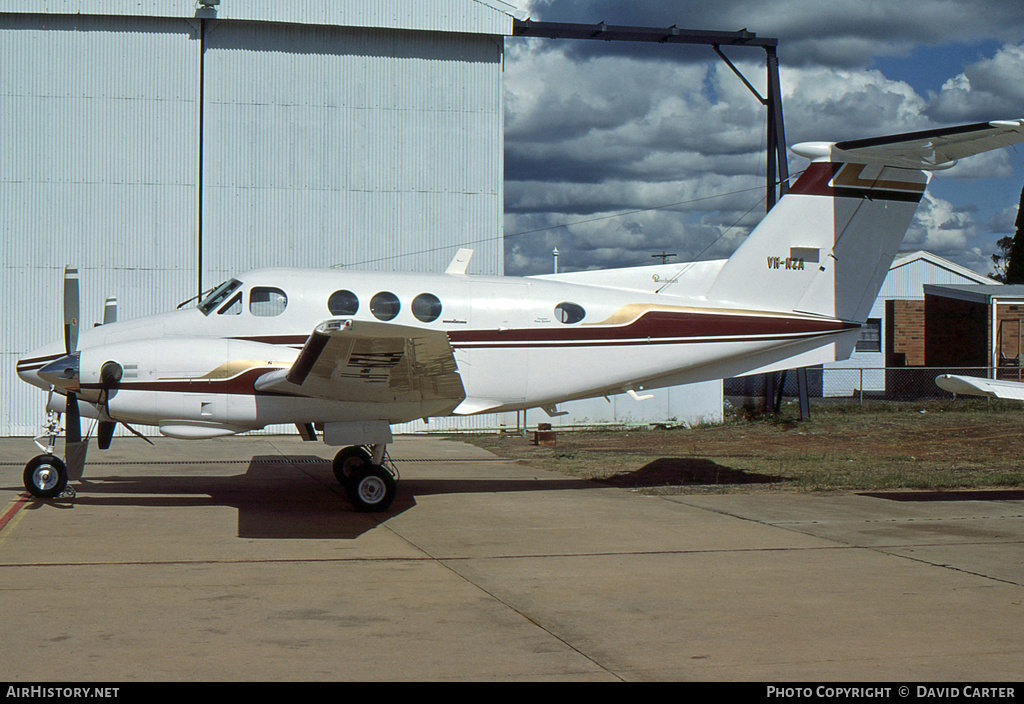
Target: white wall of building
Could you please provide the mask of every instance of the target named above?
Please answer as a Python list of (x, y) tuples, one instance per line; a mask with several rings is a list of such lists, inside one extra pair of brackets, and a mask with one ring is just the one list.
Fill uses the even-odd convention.
[(226, 0), (213, 9), (198, 8), (194, 0), (141, 0), (129, 4), (85, 0), (0, 0), (0, 240), (0, 295), (9, 303), (0, 310), (0, 435), (33, 435), (44, 417), (45, 393), (19, 382), (14, 371), (18, 357), (61, 336), (61, 271), (69, 263), (82, 271), (82, 325), (99, 321), (104, 297), (117, 295), (121, 320), (167, 310), (233, 273), (255, 266), (326, 266), (342, 263), (364, 269), (442, 271), (462, 242), (477, 240), (473, 272), (502, 272), (502, 35), (511, 34), (511, 7), (497, 0), (359, 0), (282, 3), (265, 0)]
[[(239, 271), (264, 266), (345, 266), (386, 271), (443, 271), (458, 247), (474, 241), (473, 273), (502, 273), (503, 150), (502, 37), (510, 34), (515, 8), (499, 0), (309, 0), (298, 4), (265, 0), (224, 0), (214, 7), (201, 7), (193, 0), (138, 0), (129, 4), (94, 0), (0, 0), (0, 281), (0, 295), (13, 304), (0, 309), (0, 435), (33, 435), (43, 419), (44, 393), (19, 381), (13, 371), (18, 357), (61, 336), (62, 270), (69, 263), (81, 271), (82, 325), (98, 322), (104, 298), (117, 295), (121, 320), (167, 310)], [(540, 410), (530, 411), (528, 421), (567, 425), (588, 423), (711, 422), (721, 417), (721, 382), (653, 391), (654, 398), (639, 403), (626, 395), (563, 404), (567, 415), (549, 418)], [(515, 413), (410, 424), (407, 429), (515, 426)]]

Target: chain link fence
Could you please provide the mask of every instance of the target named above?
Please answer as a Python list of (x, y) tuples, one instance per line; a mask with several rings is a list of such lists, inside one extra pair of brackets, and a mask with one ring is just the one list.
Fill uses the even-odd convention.
[[(992, 369), (988, 367), (890, 367), (826, 368), (806, 368), (808, 396), (811, 403), (820, 402), (862, 404), (873, 401), (913, 401), (951, 399), (953, 394), (937, 386), (934, 378), (944, 374), (952, 374), (990, 378)], [(765, 374), (749, 377), (724, 380), (724, 395), (735, 404), (738, 400), (764, 397), (766, 381)], [(789, 400), (800, 396), (796, 371), (775, 374), (773, 383), (776, 395), (781, 390), (781, 396)], [(1021, 366), (998, 368), (998, 378), (1024, 382)]]

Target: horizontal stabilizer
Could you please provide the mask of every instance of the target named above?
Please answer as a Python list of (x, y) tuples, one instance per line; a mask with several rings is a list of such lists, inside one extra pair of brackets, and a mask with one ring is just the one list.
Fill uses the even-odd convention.
[(1020, 142), (1024, 139), (1024, 118), (982, 123), (834, 143), (820, 142), (801, 143), (792, 147), (792, 151), (813, 160), (823, 159), (838, 162), (878, 162), (901, 168), (932, 170), (950, 168), (960, 159)]
[(961, 158), (1024, 141), (1024, 119), (1013, 119), (848, 141), (803, 143), (793, 147), (793, 152), (811, 159), (811, 163), (724, 265), (707, 292), (707, 299), (726, 306), (806, 314), (858, 323), (866, 321), (934, 170), (951, 166)]

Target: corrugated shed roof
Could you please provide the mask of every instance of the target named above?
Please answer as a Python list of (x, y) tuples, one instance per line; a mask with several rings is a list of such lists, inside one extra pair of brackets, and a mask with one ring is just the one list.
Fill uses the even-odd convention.
[(921, 300), (923, 296), (923, 285), (960, 285), (991, 284), (995, 282), (991, 279), (929, 252), (920, 251), (899, 255), (891, 266), (879, 294), (879, 298), (885, 300)]
[(898, 255), (889, 270), (893, 270), (919, 261), (924, 261), (944, 269), (959, 276), (976, 281), (980, 284), (993, 284), (994, 280), (932, 253), (924, 251), (918, 251)]
[(1005, 302), (1008, 299), (1019, 299), (1024, 300), (1024, 285), (989, 284), (991, 285), (925, 285), (923, 291), (927, 294), (938, 295), (951, 298), (989, 303), (995, 298)]
[(522, 19), (524, 15), (513, 6), (501, 0), (338, 0), (302, 0), (298, 2), (282, 2), (278, 0), (219, 0), (217, 4), (198, 8), (197, 0), (136, 0), (130, 3), (107, 0), (0, 0), (0, 13), (112, 16), (120, 15), (185, 18), (201, 18), (360, 27), (502, 35), (510, 37), (514, 18)]

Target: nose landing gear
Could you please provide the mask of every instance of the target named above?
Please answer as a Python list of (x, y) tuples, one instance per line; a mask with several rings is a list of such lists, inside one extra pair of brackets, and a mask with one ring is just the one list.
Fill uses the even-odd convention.
[[(44, 499), (63, 497), (72, 498), (75, 494), (74, 490), (67, 487), (69, 475), (65, 463), (53, 454), (54, 445), (61, 430), (58, 412), (49, 411), (44, 433), (34, 439), (36, 444), (45, 453), (35, 457), (26, 464), (23, 479), (26, 490), (34, 497)], [(46, 446), (38, 441), (43, 438), (49, 438)]]
[(62, 494), (66, 490), (68, 478), (66, 466), (60, 459), (51, 454), (44, 454), (34, 457), (25, 467), (23, 478), (26, 489), (35, 497), (47, 499), (54, 498)]

